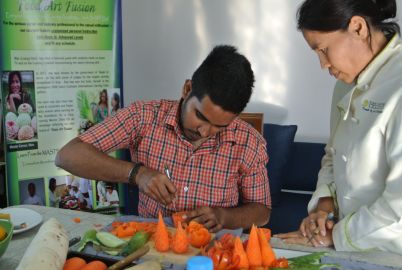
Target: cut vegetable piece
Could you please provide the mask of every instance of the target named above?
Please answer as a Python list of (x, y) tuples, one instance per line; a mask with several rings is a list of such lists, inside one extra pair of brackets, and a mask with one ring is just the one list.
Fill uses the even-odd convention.
[(185, 230), (182, 228), (180, 220), (178, 223), (178, 227), (172, 239), (172, 241), (171, 246), (174, 253), (181, 254), (185, 253), (188, 251), (189, 243)]
[(161, 213), (159, 211), (159, 215), (158, 222), (156, 232), (155, 231), (154, 237), (155, 247), (157, 251), (161, 252), (165, 252), (169, 250), (170, 243), (169, 238), (169, 234), (166, 226), (163, 220)]
[(123, 240), (110, 233), (106, 232), (97, 232), (96, 235), (96, 237), (100, 242), (104, 246), (113, 248), (120, 247), (126, 244), (127, 243)]

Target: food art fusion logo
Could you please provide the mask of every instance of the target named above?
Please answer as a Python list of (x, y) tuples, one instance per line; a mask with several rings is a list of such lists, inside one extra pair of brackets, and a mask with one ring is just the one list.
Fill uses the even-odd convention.
[(377, 102), (369, 100), (367, 100), (367, 99), (363, 101), (362, 106), (363, 110), (370, 112), (377, 113), (382, 113), (384, 108), (385, 104), (384, 102)]

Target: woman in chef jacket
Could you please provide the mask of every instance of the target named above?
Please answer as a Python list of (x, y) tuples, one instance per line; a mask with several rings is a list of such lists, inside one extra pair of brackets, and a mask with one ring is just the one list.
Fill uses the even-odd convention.
[(363, 251), (378, 249), (402, 254), (402, 78), (402, 47), (399, 27), (394, 21), (396, 14), (396, 0), (306, 0), (298, 10), (298, 27), (310, 47), (318, 56), (321, 67), (327, 69), (338, 81), (335, 86), (331, 112), (331, 134), (318, 178), (317, 187), (308, 206), (309, 215), (302, 221), (299, 231), (277, 235), (286, 242), (318, 246), (333, 246), (340, 251)]

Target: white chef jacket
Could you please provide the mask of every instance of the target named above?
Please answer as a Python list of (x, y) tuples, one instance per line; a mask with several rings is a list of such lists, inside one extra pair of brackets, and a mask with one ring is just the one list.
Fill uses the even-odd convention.
[(378, 249), (402, 254), (402, 47), (399, 35), (395, 35), (387, 45), (359, 76), (355, 85), (347, 85), (341, 82), (336, 83), (334, 92), (331, 113), (331, 136), (325, 149), (326, 153), (322, 161), (322, 167), (319, 173), (317, 187), (309, 204), (308, 211), (314, 210), (320, 197), (333, 196), (338, 205), (340, 221), (336, 224), (333, 230), (333, 239), (336, 250), (343, 251), (362, 251), (374, 249)]

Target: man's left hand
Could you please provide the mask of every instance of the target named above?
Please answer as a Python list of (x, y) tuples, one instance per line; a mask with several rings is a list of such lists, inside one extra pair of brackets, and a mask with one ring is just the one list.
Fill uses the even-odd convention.
[(223, 216), (224, 210), (221, 208), (213, 208), (204, 206), (191, 211), (187, 212), (187, 217), (186, 221), (188, 222), (193, 220), (203, 225), (211, 232), (216, 232), (224, 228), (223, 220)]

